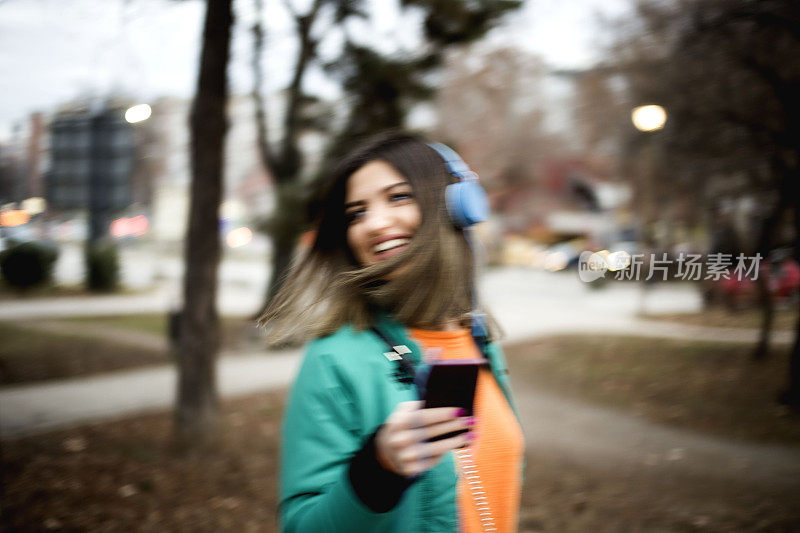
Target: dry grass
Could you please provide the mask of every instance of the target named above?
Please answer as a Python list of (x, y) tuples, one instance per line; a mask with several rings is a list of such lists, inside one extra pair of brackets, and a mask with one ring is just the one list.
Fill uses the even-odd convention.
[[(166, 340), (167, 318), (162, 314), (142, 314), (138, 315), (80, 317), (47, 321), (72, 333), (52, 331), (37, 325), (37, 321), (13, 322), (0, 322), (0, 385), (28, 383), (39, 381), (87, 376), (111, 371), (132, 369), (171, 362)], [(221, 320), (223, 350), (250, 349), (263, 349), (263, 343), (246, 317), (226, 317)], [(144, 336), (145, 343), (126, 341), (126, 337), (140, 338)], [(158, 347), (161, 340), (164, 347)]]
[[(748, 308), (737, 311), (733, 311), (721, 306), (714, 306), (700, 313), (656, 315), (646, 315), (642, 318), (654, 320), (661, 320), (699, 326), (752, 329), (760, 329), (762, 320), (762, 314), (760, 310), (755, 308)], [(794, 331), (797, 326), (796, 304), (792, 309), (785, 308), (776, 309), (773, 319), (773, 331), (784, 330)]]
[[(283, 393), (269, 393), (228, 402), (224, 406), (224, 432), (218, 448), (184, 456), (172, 446), (169, 414), (150, 415), (100, 424), (4, 443), (2, 462), (5, 489), (2, 523), (9, 531), (48, 530), (71, 531), (276, 531), (277, 483), (280, 415), (283, 405)], [(557, 456), (543, 456), (530, 449), (520, 515), (520, 531), (572, 532), (637, 531), (680, 532), (791, 531), (800, 526), (800, 516), (790, 493), (759, 487), (656, 474), (645, 469), (633, 471), (594, 470)]]
[(100, 293), (89, 291), (82, 285), (67, 285), (52, 283), (45, 283), (33, 287), (22, 289), (15, 287), (9, 286), (4, 280), (0, 280), (0, 301), (11, 301), (37, 299), (69, 297), (93, 297), (104, 294), (125, 295), (134, 295), (146, 292), (140, 289), (121, 288), (111, 293)]
[(0, 323), (0, 374), (0, 384), (5, 385), (97, 374), (105, 372), (157, 364), (167, 364), (169, 360), (166, 351), (149, 349), (138, 346), (128, 346), (112, 340), (80, 335), (71, 335), (39, 331), (6, 323)]
[(3, 519), (9, 530), (107, 531), (268, 531), (276, 530), (277, 464), (279, 424), (283, 393), (273, 393), (225, 403), (221, 442), (214, 449), (188, 454), (179, 453), (171, 440), (171, 418), (168, 414), (148, 415), (120, 421), (98, 424), (4, 443), (2, 466), (4, 474)]
[(586, 533), (651, 532), (787, 532), (800, 530), (800, 512), (796, 505), (796, 482), (792, 489), (781, 487), (748, 486), (747, 482), (725, 482), (687, 474), (675, 475), (668, 472), (653, 472), (643, 468), (616, 470), (605, 468), (591, 468), (563, 457), (538, 455), (530, 450), (527, 455), (527, 476), (523, 489), (520, 519), (520, 532)]
[(555, 337), (508, 347), (506, 351), (516, 386), (525, 384), (583, 400), (634, 412), (655, 421), (729, 437), (800, 444), (800, 419), (787, 408), (777, 404), (776, 397), (788, 381), (789, 347), (774, 351), (769, 360), (758, 362), (750, 360), (750, 345), (623, 337), (579, 336)]
[[(83, 326), (104, 327), (123, 330), (127, 330), (162, 337), (167, 336), (167, 316), (162, 313), (147, 313), (143, 314), (112, 315), (104, 316), (87, 316), (71, 317), (57, 320), (61, 322), (75, 324)], [(247, 317), (220, 317), (223, 339), (223, 347), (233, 347), (252, 323)]]

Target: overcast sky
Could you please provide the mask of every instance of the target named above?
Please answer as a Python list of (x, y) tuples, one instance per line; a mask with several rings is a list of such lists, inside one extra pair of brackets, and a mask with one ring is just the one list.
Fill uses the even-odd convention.
[[(59, 104), (83, 95), (101, 95), (122, 92), (143, 102), (165, 95), (190, 97), (194, 88), (204, 3), (197, 0), (0, 0), (0, 141), (7, 140), (14, 124), (34, 111), (51, 111)], [(629, 9), (629, 0), (527, 0), (524, 7), (511, 15), (503, 25), (492, 32), (490, 41), (515, 45), (543, 56), (554, 67), (587, 67), (599, 58), (604, 37), (597, 16), (616, 17)], [(417, 34), (413, 29), (417, 18), (412, 14), (399, 21), (396, 0), (373, 1), (371, 22), (352, 33), (378, 42), (388, 52), (414, 49)], [(269, 48), (266, 60), (270, 89), (285, 85), (290, 66), (284, 58), (290, 57), (293, 46), (288, 19), (279, 0), (266, 0)], [(236, 0), (238, 26), (232, 47), (231, 84), (235, 92), (249, 92), (252, 82), (249, 71), (250, 43), (246, 28), (252, 20), (251, 0)], [(324, 52), (334, 56), (342, 38), (333, 33), (324, 42)], [(323, 92), (336, 90), (326, 85), (320, 74), (313, 74), (309, 81)], [(293, 0), (300, 9), (308, 0)]]

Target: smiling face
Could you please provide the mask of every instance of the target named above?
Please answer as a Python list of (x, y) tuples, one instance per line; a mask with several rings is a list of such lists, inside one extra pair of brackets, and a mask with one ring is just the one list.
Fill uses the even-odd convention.
[(392, 257), (406, 248), (419, 227), (421, 219), (421, 211), (414, 197), (411, 185), (406, 178), (385, 161), (374, 160), (361, 167), (350, 176), (346, 184), (345, 203), (345, 217), (347, 221), (347, 242), (354, 257), (364, 267)]

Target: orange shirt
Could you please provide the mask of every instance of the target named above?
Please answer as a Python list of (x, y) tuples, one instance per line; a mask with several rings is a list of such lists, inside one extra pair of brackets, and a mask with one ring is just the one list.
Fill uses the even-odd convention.
[[(518, 516), (521, 491), (521, 468), (524, 451), (524, 440), (521, 428), (500, 387), (489, 369), (483, 367), (479, 373), (474, 401), (475, 431), (477, 437), (468, 450), (470, 459), (461, 458), (459, 450), (454, 452), (458, 473), (457, 495), (460, 530), (467, 533), (478, 533), (484, 531), (481, 520), (488, 517), (493, 520), (495, 531), (502, 533), (517, 531)], [(411, 334), (425, 348), (442, 348), (441, 359), (469, 359), (482, 357), (468, 330), (462, 329), (451, 331), (432, 331), (412, 329)], [(476, 491), (475, 480), (482, 489)], [(467, 463), (469, 459), (475, 464), (474, 468)]]

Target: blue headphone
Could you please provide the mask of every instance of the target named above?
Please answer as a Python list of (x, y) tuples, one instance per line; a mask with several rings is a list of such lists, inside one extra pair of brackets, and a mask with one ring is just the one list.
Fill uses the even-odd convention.
[[(486, 220), (489, 214), (489, 205), (486, 193), (478, 181), (478, 177), (455, 151), (442, 143), (432, 143), (427, 145), (435, 150), (442, 158), (450, 174), (457, 178), (458, 182), (448, 185), (445, 190), (445, 201), (449, 216), (456, 226), (463, 229), (465, 237), (473, 253), (473, 257), (477, 257), (478, 247), (471, 234), (470, 227), (479, 222)], [(488, 341), (488, 328), (486, 315), (477, 310), (477, 299), (473, 288), (472, 299), (472, 335), (481, 351), (486, 355), (486, 345)], [(477, 272), (477, 267), (473, 270)]]
[(466, 228), (487, 219), (489, 214), (489, 207), (487, 195), (478, 182), (478, 177), (455, 151), (442, 143), (433, 143), (428, 145), (442, 157), (450, 174), (457, 178), (459, 182), (448, 185), (445, 190), (445, 200), (449, 216), (457, 227)]

